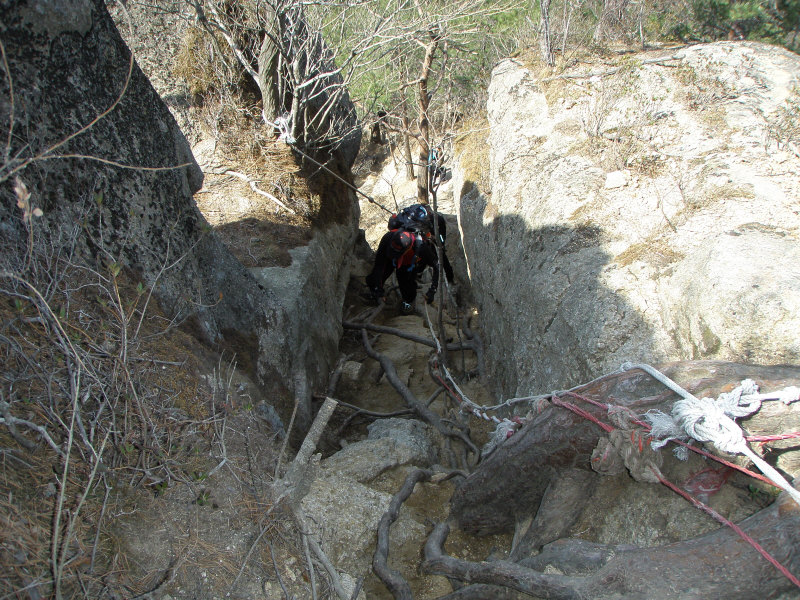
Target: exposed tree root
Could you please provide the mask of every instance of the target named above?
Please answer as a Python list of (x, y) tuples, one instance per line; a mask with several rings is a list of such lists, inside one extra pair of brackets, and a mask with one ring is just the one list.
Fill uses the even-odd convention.
[[(493, 600), (517, 600), (520, 596), (521, 592), (502, 587), (485, 584), (476, 584), (463, 587), (449, 594), (440, 597), (438, 600), (485, 600), (489, 598)], [(534, 598), (528, 594), (524, 596)]]
[(448, 556), (443, 551), (443, 545), (450, 531), (450, 524), (446, 522), (436, 525), (425, 546), (425, 560), (423, 564), (423, 571), (443, 575), (469, 583), (480, 583), (498, 585), (531, 594), (535, 594), (541, 598), (567, 600), (580, 599), (581, 578), (569, 577), (541, 573), (510, 561), (502, 561), (476, 563)]
[[(720, 599), (730, 597), (753, 598), (775, 597), (786, 591), (798, 591), (794, 583), (733, 530), (725, 528), (691, 539), (659, 547), (644, 548), (598, 544), (582, 540), (557, 539), (566, 533), (586, 498), (580, 490), (595, 475), (578, 475), (565, 483), (553, 477), (571, 467), (588, 468), (590, 454), (602, 431), (595, 423), (550, 403), (523, 428), (495, 451), (454, 493), (451, 516), (469, 533), (508, 531), (514, 524), (531, 523), (518, 528), (509, 561), (471, 563), (445, 555), (441, 549), (450, 528), (446, 523), (436, 527), (426, 545), (424, 570), (474, 584), (500, 586), (542, 598)], [(784, 491), (773, 504), (741, 522), (739, 527), (793, 574), (800, 572), (800, 506)], [(694, 362), (672, 365), (667, 373), (694, 394), (714, 396), (733, 382), (752, 377), (767, 391), (797, 384), (799, 373), (796, 368)], [(602, 378), (580, 388), (581, 394), (600, 402), (631, 407), (638, 414), (651, 407), (670, 408), (673, 399), (641, 373), (625, 372)], [(747, 427), (778, 432), (787, 424), (794, 431), (798, 412), (776, 403), (748, 418)], [(580, 404), (588, 415), (608, 420), (602, 409), (589, 404)], [(449, 596), (453, 598), (480, 597), (469, 586)], [(530, 518), (530, 506), (541, 506), (532, 524)], [(541, 552), (531, 557), (544, 544)]]
[[(686, 541), (653, 548), (642, 548), (594, 544), (579, 540), (561, 540), (546, 546), (540, 555), (516, 563), (508, 561), (473, 563), (448, 556), (441, 550), (449, 532), (449, 525), (443, 522), (435, 528), (426, 544), (424, 570), (469, 582), (499, 585), (543, 598), (568, 600), (588, 598), (597, 599), (611, 598), (644, 599), (656, 597), (666, 599), (762, 598), (773, 597), (794, 587), (790, 581), (756, 554), (755, 550), (731, 530), (724, 528)], [(800, 569), (800, 510), (788, 494), (783, 492), (773, 504), (743, 521), (740, 526), (749, 536), (762, 541), (763, 547), (794, 573)], [(540, 572), (548, 566), (554, 566), (565, 575), (553, 575)]]
[[(513, 531), (516, 524), (530, 514), (530, 507), (538, 506), (547, 487), (556, 473), (572, 468), (589, 469), (591, 455), (603, 431), (594, 423), (563, 408), (545, 402), (544, 408), (518, 432), (491, 454), (454, 494), (452, 501), (452, 511), (461, 529), (478, 535)], [(718, 391), (747, 377), (755, 379), (766, 390), (780, 389), (800, 382), (800, 369), (780, 366), (761, 367), (728, 363), (693, 361), (685, 364), (677, 363), (664, 372), (695, 394), (716, 396)], [(663, 386), (642, 371), (629, 371), (608, 376), (575, 389), (582, 395), (600, 402), (626, 406), (640, 415), (653, 407), (669, 411), (677, 396), (671, 392), (665, 395)], [(797, 429), (800, 412), (776, 411), (772, 407), (766, 407), (747, 420), (747, 427), (775, 432)], [(601, 409), (589, 404), (580, 404), (585, 412), (602, 420), (608, 420), (608, 415)]]
[[(433, 348), (437, 348), (436, 343), (429, 338), (409, 333), (401, 329), (366, 323), (359, 323), (343, 321), (343, 327), (346, 329), (359, 330), (364, 329), (375, 332), (389, 334), (421, 344)], [(466, 343), (449, 343), (446, 348), (451, 351), (475, 350), (475, 346), (471, 341)]]
[(397, 600), (413, 600), (413, 595), (410, 586), (400, 573), (388, 566), (389, 542), (389, 528), (399, 515), (402, 505), (412, 493), (416, 484), (421, 481), (428, 481), (434, 472), (428, 470), (417, 469), (407, 476), (403, 485), (398, 493), (393, 497), (388, 509), (381, 518), (378, 528), (376, 549), (373, 558), (373, 569), (375, 573), (383, 582)]
[(365, 329), (362, 329), (362, 340), (368, 355), (379, 362), (389, 382), (398, 392), (406, 403), (419, 417), (432, 426), (443, 435), (461, 440), (473, 455), (477, 457), (481, 453), (469, 437), (463, 432), (447, 427), (439, 415), (418, 400), (408, 387), (402, 382), (393, 363), (389, 358), (375, 350), (370, 343)]

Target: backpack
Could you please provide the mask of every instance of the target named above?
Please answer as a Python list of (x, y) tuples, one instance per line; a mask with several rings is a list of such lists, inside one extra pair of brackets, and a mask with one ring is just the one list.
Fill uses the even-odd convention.
[(415, 204), (403, 209), (397, 214), (393, 214), (389, 219), (388, 226), (390, 230), (395, 230), (400, 229), (422, 234), (426, 238), (431, 236), (433, 232), (433, 212), (431, 208), (421, 204)]

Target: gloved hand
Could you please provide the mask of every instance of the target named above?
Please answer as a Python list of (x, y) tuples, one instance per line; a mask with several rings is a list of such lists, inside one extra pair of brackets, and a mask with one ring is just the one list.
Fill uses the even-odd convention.
[(427, 293), (425, 295), (425, 299), (428, 304), (431, 304), (434, 300), (436, 292), (436, 290), (434, 289), (429, 289)]

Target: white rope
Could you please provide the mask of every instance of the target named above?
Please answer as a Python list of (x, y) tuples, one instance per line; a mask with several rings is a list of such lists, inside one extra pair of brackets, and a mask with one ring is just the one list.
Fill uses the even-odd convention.
[(696, 400), (696, 397), (673, 381), (661, 372), (647, 364), (641, 363), (636, 363), (626, 362), (621, 365), (621, 372), (637, 369), (645, 371), (654, 378), (673, 391), (684, 398)]
[(691, 438), (703, 442), (711, 442), (720, 450), (727, 453), (745, 455), (776, 485), (787, 492), (800, 506), (800, 493), (788, 483), (780, 473), (750, 449), (741, 428), (735, 423), (734, 418), (747, 416), (759, 410), (762, 400), (791, 398), (794, 391), (760, 395), (753, 380), (746, 379), (732, 392), (721, 394), (716, 400), (709, 398), (699, 399), (681, 388), (667, 377), (648, 365), (633, 365), (627, 362), (622, 369), (627, 370), (638, 368), (643, 370), (683, 397), (673, 405), (671, 417), (660, 411), (650, 410), (645, 415), (651, 426), (651, 435), (655, 438), (650, 446), (656, 451), (670, 440)]
[[(488, 421), (493, 421), (499, 424), (507, 422), (514, 424), (511, 420), (503, 418), (502, 420), (497, 417), (486, 414), (483, 407), (470, 400), (460, 388), (445, 365), (439, 362), (439, 369), (442, 371), (445, 378), (452, 386), (460, 398), (462, 402), (469, 410), (473, 414), (478, 417)], [(427, 304), (425, 306), (425, 314), (428, 327), (431, 335), (437, 347), (437, 354), (441, 356), (442, 348), (440, 343), (434, 331)]]
[[(439, 362), (438, 366), (445, 378), (454, 389), (461, 401), (461, 409), (483, 420), (494, 422), (496, 426), (491, 438), (482, 448), (481, 457), (485, 458), (500, 444), (513, 435), (523, 424), (523, 420), (518, 418), (512, 419), (505, 418), (501, 419), (485, 412), (485, 408), (471, 401), (458, 385), (445, 365)], [(441, 356), (442, 347), (435, 333), (428, 309), (427, 303), (425, 309), (425, 315), (430, 334), (436, 344), (437, 354)]]

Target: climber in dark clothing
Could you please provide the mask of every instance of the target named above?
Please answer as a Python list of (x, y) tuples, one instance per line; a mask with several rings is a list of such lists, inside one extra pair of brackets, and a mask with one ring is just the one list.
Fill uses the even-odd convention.
[(383, 285), (393, 271), (395, 271), (403, 302), (402, 311), (409, 314), (412, 310), (417, 291), (417, 276), (430, 266), (432, 270), (431, 286), (425, 295), (426, 302), (433, 302), (439, 282), (439, 268), (436, 251), (432, 242), (425, 239), (418, 233), (405, 230), (393, 230), (386, 233), (379, 243), (372, 272), (365, 279), (374, 298), (380, 300), (385, 296)]
[(434, 213), (429, 205), (414, 204), (393, 215), (389, 218), (388, 225), (389, 230), (405, 229), (421, 234), (423, 238), (432, 242), (434, 238), (434, 229), (433, 214), (436, 218), (436, 230), (438, 234), (438, 242), (442, 251), (442, 264), (448, 282), (452, 283), (454, 276), (452, 267), (445, 250), (447, 230), (445, 217), (439, 213)]

